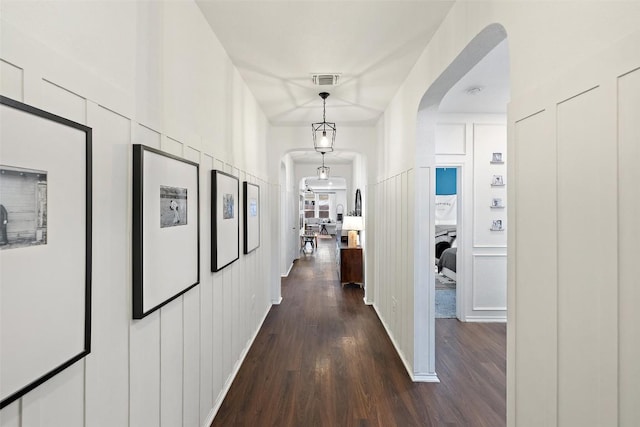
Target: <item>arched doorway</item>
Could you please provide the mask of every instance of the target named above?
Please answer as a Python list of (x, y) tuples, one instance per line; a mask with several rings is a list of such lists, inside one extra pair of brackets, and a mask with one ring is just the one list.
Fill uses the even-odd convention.
[[(438, 134), (439, 108), (447, 95), (459, 82), (499, 45), (504, 42), (506, 47), (506, 31), (500, 24), (492, 24), (477, 35), (429, 88), (421, 99), (417, 114), (416, 145), (415, 214), (420, 220), (416, 224), (418, 234), (429, 238), (415, 240), (414, 261), (416, 268), (414, 287), (415, 324), (414, 349), (414, 379), (421, 381), (438, 381), (435, 369), (435, 271), (433, 266), (435, 259), (435, 169), (437, 165), (436, 146), (440, 140)], [(462, 285), (456, 289), (456, 295), (462, 304), (470, 304), (480, 312), (491, 308), (495, 312), (504, 312), (503, 318), (494, 317), (493, 321), (506, 321), (506, 230), (504, 226), (507, 211), (491, 212), (491, 198), (484, 203), (476, 199), (481, 178), (475, 177), (478, 182), (470, 184), (464, 194), (470, 195), (463, 200), (463, 208), (459, 211), (471, 216), (471, 223), (461, 227), (459, 238), (464, 244), (458, 255), (458, 263), (463, 265), (461, 277)], [(477, 254), (473, 251), (484, 245), (478, 237), (479, 230), (496, 240), (504, 239), (504, 253), (499, 254), (500, 262), (504, 262), (504, 292), (498, 296), (505, 307), (489, 307), (486, 300), (476, 304), (473, 285), (469, 286), (474, 274), (486, 266), (474, 263), (476, 258), (470, 263), (472, 255), (482, 256), (493, 261), (497, 259), (488, 246)], [(462, 128), (462, 140), (465, 145), (460, 155), (474, 154), (475, 145), (471, 141), (472, 153), (467, 153), (466, 148), (478, 129), (471, 120), (471, 132), (466, 128)], [(496, 216), (495, 223), (485, 224), (487, 217), (477, 224), (475, 208), (467, 212), (466, 207), (475, 205), (486, 207), (490, 218)], [(496, 172), (489, 176), (486, 188), (482, 187), (483, 197), (491, 192), (487, 189), (497, 189), (499, 185), (492, 185), (491, 179), (502, 180), (506, 177), (506, 169), (502, 172)], [(476, 320), (467, 315), (468, 307), (458, 309), (458, 317), (468, 321)], [(464, 176), (469, 176), (477, 165), (478, 159), (472, 160)], [(507, 156), (503, 149), (490, 149), (489, 157), (494, 153)], [(504, 145), (506, 148), (506, 114), (502, 125), (504, 126)], [(482, 164), (493, 165), (490, 157)], [(505, 196), (495, 195), (496, 199), (505, 199)], [(485, 173), (491, 173), (491, 169), (487, 167)], [(449, 157), (445, 164), (452, 164)], [(478, 152), (479, 157), (486, 154)]]

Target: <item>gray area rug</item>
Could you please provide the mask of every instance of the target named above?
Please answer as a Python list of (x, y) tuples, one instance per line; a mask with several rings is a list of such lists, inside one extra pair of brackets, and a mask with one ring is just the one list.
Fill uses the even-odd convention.
[(435, 318), (456, 318), (456, 282), (440, 274), (436, 274), (435, 281), (436, 288), (435, 295)]
[(456, 293), (455, 289), (444, 289), (440, 290), (436, 289), (435, 296), (435, 318), (456, 318)]

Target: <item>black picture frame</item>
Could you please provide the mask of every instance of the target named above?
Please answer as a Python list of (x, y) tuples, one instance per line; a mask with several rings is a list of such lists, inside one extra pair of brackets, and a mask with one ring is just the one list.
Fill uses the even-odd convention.
[(355, 195), (355, 216), (361, 216), (362, 214), (362, 207), (361, 194), (360, 189), (357, 189)]
[(243, 209), (244, 213), (243, 218), (244, 250), (244, 254), (248, 254), (257, 249), (260, 245), (260, 221), (261, 217), (260, 194), (260, 186), (244, 181), (243, 184)]
[[(0, 139), (1, 163), (6, 166), (33, 168), (48, 171), (54, 178), (48, 181), (45, 198), (46, 233), (51, 229), (53, 235), (46, 237), (42, 245), (23, 247), (6, 237), (11, 222), (10, 201), (7, 206), (7, 223), (3, 223), (3, 246), (0, 252), (0, 262), (4, 271), (0, 287), (3, 298), (14, 298), (4, 306), (12, 309), (0, 312), (3, 342), (0, 348), (1, 369), (7, 369), (11, 377), (1, 384), (0, 409), (5, 407), (91, 353), (92, 205), (92, 128), (7, 97), (0, 96)], [(39, 360), (35, 367), (32, 358), (23, 358), (24, 353), (38, 353)], [(65, 259), (70, 253), (63, 253), (65, 246), (73, 246), (72, 259)], [(51, 301), (52, 294), (60, 301), (65, 301), (63, 309)], [(24, 321), (41, 322), (35, 327), (25, 326)], [(21, 268), (16, 265), (38, 265), (38, 268)], [(6, 203), (0, 194), (0, 204)]]
[(211, 175), (212, 184), (211, 189), (211, 207), (212, 211), (211, 224), (211, 272), (218, 272), (238, 260), (240, 251), (239, 246), (240, 223), (239, 218), (239, 179), (231, 174), (218, 170), (212, 170)]
[(133, 277), (132, 296), (132, 319), (141, 319), (169, 303), (199, 284), (200, 280), (199, 164), (141, 144), (134, 144), (133, 149), (133, 180), (132, 203), (133, 207), (132, 230), (132, 273)]

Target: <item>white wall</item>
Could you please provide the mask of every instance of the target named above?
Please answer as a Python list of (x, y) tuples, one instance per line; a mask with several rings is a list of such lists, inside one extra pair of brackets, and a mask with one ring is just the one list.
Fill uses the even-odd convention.
[[(609, 425), (632, 426), (639, 424), (640, 377), (636, 362), (640, 356), (637, 334), (638, 314), (629, 307), (640, 303), (635, 264), (627, 261), (638, 252), (635, 241), (640, 235), (629, 220), (640, 205), (637, 188), (630, 188), (628, 179), (638, 167), (626, 156), (634, 154), (639, 127), (636, 119), (640, 108), (640, 86), (638, 80), (640, 34), (636, 34), (560, 76), (557, 80), (513, 101), (511, 108), (509, 150), (516, 164), (510, 166), (510, 176), (516, 176), (515, 186), (508, 191), (516, 196), (515, 213), (510, 213), (511, 223), (516, 222), (516, 235), (509, 240), (517, 245), (510, 257), (511, 265), (509, 287), (510, 321), (516, 332), (509, 339), (513, 389), (511, 420), (520, 425)], [(540, 168), (541, 162), (548, 162), (556, 168)]]
[[(298, 258), (299, 238), (299, 198), (298, 181), (295, 172), (295, 165), (289, 154), (285, 154), (282, 158), (280, 180), (281, 202), (279, 215), (278, 228), (280, 231), (280, 237), (279, 246), (281, 255), (280, 264), (280, 273), (282, 277), (287, 276), (293, 264), (293, 261)], [(278, 282), (278, 295), (280, 295), (280, 285)]]
[[(508, 424), (521, 426), (556, 425), (637, 425), (640, 421), (636, 402), (640, 401), (638, 370), (631, 361), (640, 358), (639, 347), (631, 337), (639, 320), (635, 308), (640, 301), (631, 283), (638, 271), (628, 257), (637, 255), (637, 248), (631, 243), (639, 238), (627, 209), (637, 214), (640, 201), (630, 184), (635, 177), (629, 159), (621, 155), (635, 153), (630, 144), (638, 125), (629, 115), (637, 114), (638, 88), (633, 70), (639, 68), (637, 23), (640, 19), (639, 2), (487, 2), (457, 2), (390, 104), (379, 127), (383, 136), (379, 147), (377, 193), (379, 207), (400, 205), (387, 215), (407, 217), (407, 233), (392, 221), (377, 221), (376, 234), (390, 240), (400, 231), (401, 239), (419, 235), (430, 245), (429, 236), (412, 219), (412, 189), (430, 188), (429, 173), (420, 174), (433, 166), (428, 139), (415, 139), (427, 119), (417, 112), (422, 96), (432, 84), (447, 85), (438, 78), (481, 30), (496, 22), (505, 27), (509, 45), (511, 89), (512, 105), (508, 115), (509, 172), (508, 332)], [(432, 317), (431, 295), (426, 291), (430, 278), (418, 274), (405, 280), (403, 272), (414, 272), (412, 260), (380, 257), (379, 279), (394, 279), (394, 284), (379, 290), (379, 311), (413, 376), (434, 368), (431, 327), (407, 333), (407, 326)], [(634, 33), (625, 53), (597, 59), (576, 69), (571, 68)], [(408, 248), (409, 256), (419, 260), (425, 255)], [(615, 207), (605, 214), (601, 204)], [(604, 259), (611, 259), (610, 267), (601, 267)], [(416, 311), (398, 309), (408, 308), (414, 302)]]
[[(435, 138), (435, 161), (437, 167), (459, 167), (461, 171), (460, 191), (457, 198), (463, 213), (458, 222), (458, 254), (457, 285), (458, 317), (464, 321), (506, 321), (507, 259), (507, 199), (506, 164), (491, 164), (492, 153), (500, 152), (506, 160), (507, 139), (506, 116), (498, 114), (438, 114)], [(492, 220), (502, 219), (506, 231), (490, 231)], [(490, 204), (493, 197), (501, 197), (506, 208), (492, 209)], [(502, 175), (506, 186), (500, 187), (491, 185), (493, 175)]]
[[(271, 304), (274, 279), (279, 281), (277, 266), (272, 268), (273, 220), (277, 218), (278, 188), (270, 183), (265, 152), (268, 123), (195, 4), (188, 2), (1, 2), (0, 93), (93, 127), (93, 245), (92, 354), (0, 411), (0, 427), (63, 426), (207, 426)], [(142, 320), (131, 320), (131, 143), (142, 143), (200, 163), (201, 284)], [(260, 248), (218, 273), (210, 274), (210, 169), (220, 169), (261, 186), (262, 235)]]

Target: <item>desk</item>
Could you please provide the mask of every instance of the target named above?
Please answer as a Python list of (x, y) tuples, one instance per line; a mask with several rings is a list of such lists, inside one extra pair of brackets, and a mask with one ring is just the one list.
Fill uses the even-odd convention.
[(305, 247), (309, 242), (314, 250), (317, 246), (317, 233), (315, 232), (307, 232), (301, 231), (300, 234), (300, 251), (304, 251)]
[(334, 222), (328, 222), (326, 223), (321, 223), (320, 226), (320, 234), (324, 234), (335, 235), (336, 233), (336, 223)]

